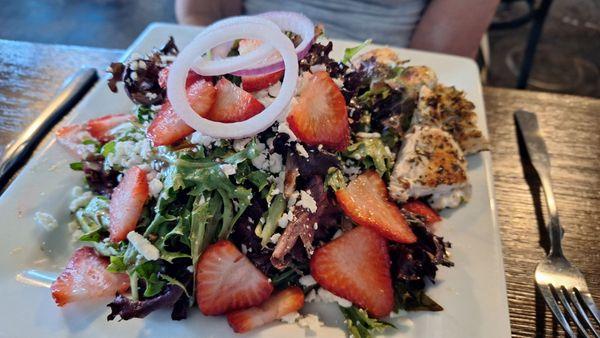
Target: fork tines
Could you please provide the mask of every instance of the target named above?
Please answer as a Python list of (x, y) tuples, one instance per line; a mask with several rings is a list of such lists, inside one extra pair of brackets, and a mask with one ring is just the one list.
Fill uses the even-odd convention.
[[(556, 287), (552, 284), (544, 285), (538, 284), (538, 287), (545, 300), (555, 317), (570, 337), (576, 337), (572, 330), (565, 315), (561, 310), (560, 304), (567, 314), (569, 319), (577, 326), (579, 332), (585, 337), (593, 337), (600, 338), (598, 331), (594, 325), (600, 326), (600, 321), (597, 309), (589, 292), (581, 292), (575, 287), (569, 290), (564, 286)], [(595, 320), (595, 324), (590, 320), (590, 316)]]

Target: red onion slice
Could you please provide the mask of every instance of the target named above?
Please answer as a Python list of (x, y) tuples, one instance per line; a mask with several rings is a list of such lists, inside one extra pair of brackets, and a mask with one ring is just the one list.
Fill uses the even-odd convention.
[[(181, 51), (172, 65), (170, 71), (167, 84), (167, 94), (174, 110), (182, 119), (187, 124), (204, 135), (220, 138), (234, 139), (243, 138), (255, 135), (271, 126), (287, 107), (295, 92), (298, 75), (298, 60), (292, 42), (277, 28), (270, 24), (247, 21), (224, 26), (207, 34), (200, 34), (187, 46)], [(282, 57), (285, 69), (283, 82), (278, 96), (264, 111), (244, 121), (231, 123), (224, 123), (212, 121), (199, 116), (191, 107), (186, 97), (185, 84), (187, 73), (198, 57), (217, 45), (240, 38), (252, 38), (264, 41), (265, 50), (271, 52), (274, 47)], [(267, 19), (257, 18), (266, 21)], [(248, 53), (252, 55), (257, 53)]]
[[(198, 64), (194, 65), (193, 70), (200, 74), (207, 75), (218, 75), (229, 73), (240, 76), (253, 75), (258, 75), (275, 72), (284, 69), (284, 65), (281, 59), (265, 62), (267, 58), (272, 52), (272, 48), (264, 48), (267, 46), (263, 43), (259, 48), (250, 53), (230, 58), (211, 60), (200, 59)], [(276, 25), (280, 30), (294, 32), (302, 37), (302, 42), (295, 49), (299, 59), (303, 58), (308, 52), (314, 41), (314, 25), (312, 21), (301, 13), (278, 11), (265, 13), (251, 17), (235, 17), (219, 21), (205, 29), (201, 34), (207, 34), (215, 31), (223, 27), (240, 22), (257, 22), (256, 19), (267, 19)], [(246, 62), (246, 67), (232, 67)], [(222, 63), (224, 60), (230, 60), (226, 63)], [(220, 55), (222, 51), (217, 50)], [(250, 60), (255, 61), (251, 63)]]

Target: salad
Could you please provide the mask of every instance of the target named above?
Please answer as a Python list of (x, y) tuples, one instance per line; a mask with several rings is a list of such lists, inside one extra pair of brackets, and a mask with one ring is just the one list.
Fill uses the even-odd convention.
[(324, 37), (322, 28), (296, 12), (270, 12), (259, 16), (229, 18), (209, 26), (181, 51), (172, 37), (162, 48), (111, 64), (108, 86), (114, 93), (126, 93), (134, 104), (133, 110), (63, 127), (56, 132), (57, 141), (77, 158), (69, 167), (84, 174), (82, 185), (73, 188), (70, 210), (74, 219), (69, 225), (75, 241), (81, 244), (50, 289), (58, 307), (88, 299), (112, 297), (108, 320), (142, 318), (159, 309), (169, 309), (173, 320), (184, 320), (191, 310), (210, 316), (225, 316), (234, 332), (244, 333), (278, 320), (312, 328), (320, 323), (317, 315), (302, 311), (306, 302), (336, 303), (345, 318), (349, 336), (369, 337), (376, 332), (395, 329), (388, 319), (408, 311), (440, 311), (444, 308), (426, 295), (427, 284), (434, 283), (438, 266), (452, 267), (447, 250), (451, 245), (433, 232), (441, 220), (436, 210), (465, 204), (471, 196), (465, 155), (488, 149), (487, 142), (477, 128), (474, 107), (459, 90), (439, 84), (434, 71), (424, 66), (408, 66), (392, 49), (382, 48), (361, 52), (369, 41), (346, 50), (341, 61), (329, 57), (334, 44)]

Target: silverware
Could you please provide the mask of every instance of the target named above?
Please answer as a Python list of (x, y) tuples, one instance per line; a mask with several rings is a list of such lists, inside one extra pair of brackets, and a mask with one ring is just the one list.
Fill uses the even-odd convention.
[(0, 193), (9, 181), (13, 174), (23, 165), (40, 142), (57, 122), (71, 110), (81, 99), (98, 79), (97, 71), (92, 68), (82, 68), (63, 83), (58, 93), (43, 112), (10, 144), (6, 147), (5, 152), (0, 161)]
[(532, 164), (540, 179), (544, 192), (550, 218), (549, 226), (550, 249), (548, 256), (537, 265), (535, 273), (535, 282), (546, 303), (567, 334), (571, 337), (576, 337), (569, 324), (567, 317), (575, 324), (579, 332), (585, 337), (600, 337), (599, 333), (594, 327), (593, 319), (600, 326), (599, 312), (591, 296), (582, 273), (564, 257), (561, 244), (562, 234), (562, 229), (559, 222), (558, 213), (550, 180), (550, 162), (544, 141), (541, 136), (536, 115), (525, 111), (517, 111), (515, 115), (519, 130), (524, 140)]

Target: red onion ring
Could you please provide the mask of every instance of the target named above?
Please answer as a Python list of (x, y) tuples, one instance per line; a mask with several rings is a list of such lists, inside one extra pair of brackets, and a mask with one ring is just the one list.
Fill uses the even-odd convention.
[[(298, 61), (293, 44), (285, 34), (269, 20), (254, 17), (253, 22), (249, 21), (224, 25), (220, 29), (212, 31), (208, 34), (200, 34), (187, 46), (180, 52), (175, 61), (171, 66), (167, 84), (167, 94), (174, 110), (186, 124), (203, 134), (217, 138), (237, 139), (255, 135), (271, 126), (284, 111), (294, 95), (298, 76)], [(272, 48), (276, 49), (282, 57), (285, 69), (283, 82), (278, 96), (264, 111), (244, 121), (231, 123), (224, 123), (208, 120), (198, 115), (191, 107), (187, 99), (185, 88), (185, 81), (189, 70), (199, 56), (204, 54), (217, 45), (240, 38), (251, 38), (265, 41), (264, 45), (267, 52), (272, 52)], [(245, 55), (253, 55), (258, 54), (253, 52)], [(233, 67), (233, 71), (240, 69)]]
[[(298, 58), (301, 59), (307, 54), (314, 41), (314, 25), (311, 20), (302, 14), (294, 12), (277, 11), (264, 13), (253, 17), (234, 17), (220, 21), (206, 28), (203, 33), (210, 33), (222, 27), (242, 21), (249, 22), (255, 22), (253, 18), (263, 18), (272, 22), (278, 26), (280, 30), (294, 32), (302, 37), (302, 41), (299, 46), (295, 48)], [(284, 65), (281, 59), (268, 62), (263, 61), (273, 52), (271, 48), (266, 49), (264, 44), (253, 52), (239, 56), (241, 59), (227, 58), (231, 64), (237, 64), (248, 61), (251, 55), (258, 61), (253, 63), (248, 62), (247, 67), (240, 68), (236, 70), (231, 70), (228, 64), (222, 64), (223, 59), (211, 60), (206, 60), (202, 59), (200, 63), (194, 65), (193, 70), (200, 74), (207, 75), (220, 75), (225, 73), (229, 73), (240, 76), (268, 74), (284, 69)], [(222, 50), (217, 49), (217, 58), (223, 54)], [(240, 57), (248, 57), (243, 59)], [(254, 57), (255, 52), (257, 57)]]

